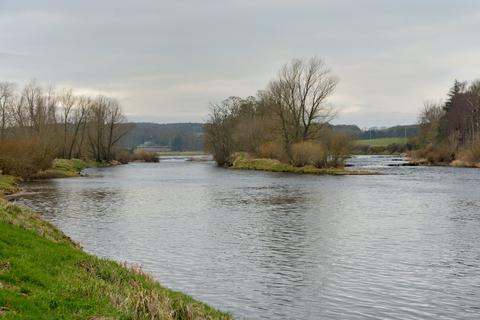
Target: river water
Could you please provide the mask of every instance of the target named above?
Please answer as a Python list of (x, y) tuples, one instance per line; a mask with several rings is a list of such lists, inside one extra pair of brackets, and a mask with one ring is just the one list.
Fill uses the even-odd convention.
[(28, 183), (25, 187), (33, 193), (17, 201), (32, 207), (84, 247), (87, 251), (102, 257), (140, 264), (166, 287), (181, 291), (222, 310), (230, 312), (241, 319), (480, 319), (480, 170), (437, 167), (390, 167), (386, 165), (398, 163), (397, 158), (363, 156), (352, 159), (350, 164), (386, 173), (378, 176), (317, 176), (245, 171), (218, 168), (211, 162), (188, 162), (180, 159), (164, 160), (157, 164), (133, 164), (108, 168), (89, 169), (87, 178), (61, 179)]

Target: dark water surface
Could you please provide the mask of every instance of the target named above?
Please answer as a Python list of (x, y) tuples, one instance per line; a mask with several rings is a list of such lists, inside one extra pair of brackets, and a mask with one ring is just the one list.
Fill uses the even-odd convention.
[(231, 312), (238, 318), (263, 319), (480, 319), (480, 170), (431, 167), (385, 167), (385, 162), (398, 163), (395, 159), (368, 157), (352, 159), (353, 164), (385, 172), (383, 176), (351, 176), (343, 177), (315, 176), (229, 170), (215, 167), (211, 162), (204, 163), (175, 160), (152, 164), (139, 164), (88, 170), (90, 177), (36, 182), (25, 185), (27, 189), (36, 193), (19, 200), (41, 212), (45, 218), (58, 226), (90, 252), (100, 256), (140, 264), (163, 284), (173, 289), (185, 292), (220, 309)]

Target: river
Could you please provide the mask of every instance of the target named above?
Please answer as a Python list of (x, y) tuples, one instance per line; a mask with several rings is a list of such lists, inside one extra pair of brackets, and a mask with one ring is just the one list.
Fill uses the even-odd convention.
[(241, 319), (480, 319), (480, 170), (439, 167), (389, 167), (399, 159), (365, 156), (351, 159), (352, 165), (382, 172), (380, 176), (314, 176), (235, 170), (218, 168), (211, 162), (190, 162), (179, 159), (164, 159), (158, 164), (137, 163), (107, 168), (87, 169), (88, 177), (32, 182), (24, 185), (30, 194), (17, 201), (32, 207), (84, 247), (86, 251), (102, 257), (140, 264), (166, 287), (181, 291), (222, 310), (230, 312)]

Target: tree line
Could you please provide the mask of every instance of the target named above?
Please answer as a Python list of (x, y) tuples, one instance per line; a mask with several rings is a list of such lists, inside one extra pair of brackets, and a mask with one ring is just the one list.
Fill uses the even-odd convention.
[(430, 101), (426, 102), (419, 118), (419, 133), (417, 138), (418, 144), (422, 147), (414, 156), (418, 158), (424, 158), (430, 162), (435, 163), (448, 163), (455, 161), (462, 162), (467, 165), (472, 165), (480, 162), (480, 79), (469, 83), (455, 80), (454, 84), (450, 90), (445, 101), (436, 103)]
[(134, 148), (148, 141), (152, 142), (155, 144), (169, 147), (175, 151), (196, 151), (203, 150), (202, 136), (204, 123), (166, 123), (162, 124), (156, 123), (130, 123), (130, 129), (125, 139), (122, 139), (122, 144), (129, 148)]
[(56, 90), (51, 87), (46, 88), (35, 81), (31, 81), (21, 88), (13, 82), (0, 82), (0, 168), (3, 172), (25, 176), (47, 168), (55, 157), (68, 159), (73, 158), (80, 158), (93, 159), (97, 161), (110, 161), (115, 158), (116, 146), (128, 131), (128, 127), (124, 125), (125, 117), (117, 100), (113, 98), (101, 95), (96, 96), (78, 95), (71, 89)]
[(309, 59), (294, 59), (282, 67), (275, 78), (271, 80), (266, 89), (259, 91), (257, 95), (245, 98), (231, 97), (219, 103), (212, 105), (208, 121), (205, 126), (204, 144), (219, 165), (228, 166), (232, 164), (237, 154), (243, 152), (255, 157), (277, 159), (297, 166), (312, 165), (318, 167), (340, 167), (349, 153), (350, 138), (331, 129), (329, 123), (337, 113), (327, 101), (337, 86), (337, 80), (321, 59), (314, 57)]

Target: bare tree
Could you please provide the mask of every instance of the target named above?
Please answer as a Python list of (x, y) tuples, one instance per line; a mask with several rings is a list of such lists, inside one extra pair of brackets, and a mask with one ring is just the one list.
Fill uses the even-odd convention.
[(476, 80), (471, 83), (468, 89), (467, 98), (467, 102), (470, 107), (470, 112), (469, 117), (471, 137), (471, 141), (478, 139), (480, 134), (480, 80)]
[(127, 133), (127, 126), (121, 126), (121, 124), (125, 122), (125, 118), (117, 101), (108, 97), (98, 96), (92, 103), (89, 108), (88, 117), (88, 138), (91, 152), (96, 161), (100, 161), (104, 160), (108, 161), (112, 160), (113, 150), (113, 146), (118, 143), (121, 138)]
[(430, 101), (424, 101), (424, 107), (419, 117), (418, 124), (419, 122), (419, 135), (420, 143), (425, 145), (431, 143), (435, 143), (438, 138), (439, 138), (438, 134), (442, 118), (446, 115), (443, 107), (443, 103), (437, 103)]
[(219, 104), (212, 104), (210, 113), (210, 117), (205, 126), (204, 144), (207, 149), (213, 156), (218, 165), (222, 166), (231, 164), (231, 156), (234, 150), (233, 134), (238, 107), (237, 103), (238, 99), (234, 97), (226, 100)]
[[(74, 110), (73, 117), (73, 131), (69, 149), (68, 154), (68, 159), (72, 159), (74, 147), (77, 146), (77, 152), (76, 156), (80, 159), (85, 135), (85, 130), (87, 122), (87, 114), (90, 107), (92, 103), (92, 99), (86, 96), (82, 96), (76, 99), (78, 102)], [(77, 140), (80, 135), (80, 139), (77, 144)]]
[(42, 93), (42, 89), (37, 85), (35, 81), (32, 81), (23, 88), (22, 96), (27, 113), (27, 119), (28, 123), (24, 124), (29, 127), (38, 132), (40, 129), (40, 124), (43, 113)]
[(13, 111), (15, 100), (15, 84), (8, 82), (0, 82), (0, 141), (4, 140), (6, 134), (6, 130), (11, 120), (11, 116)]
[(93, 158), (98, 162), (102, 160), (103, 148), (103, 142), (105, 133), (106, 109), (106, 103), (107, 98), (103, 96), (98, 96), (93, 102), (89, 109), (88, 118), (88, 140)]
[(45, 107), (45, 113), (44, 126), (47, 126), (51, 128), (56, 129), (56, 124), (58, 123), (57, 118), (57, 113), (58, 105), (60, 97), (57, 94), (53, 86), (49, 86), (47, 90), (43, 97), (43, 103)]
[(120, 106), (117, 100), (113, 99), (109, 99), (107, 107), (107, 121), (106, 126), (107, 132), (106, 151), (105, 160), (110, 161), (113, 157), (113, 149), (114, 145), (118, 143), (128, 132), (127, 126), (123, 125), (126, 121), (125, 116), (122, 114)]
[(73, 93), (71, 89), (64, 89), (59, 98), (62, 111), (63, 136), (62, 156), (65, 158), (70, 155), (67, 149), (67, 142), (69, 131), (70, 119), (71, 113), (77, 101), (77, 97)]
[(292, 143), (303, 141), (314, 138), (324, 124), (328, 122), (334, 118), (335, 113), (331, 106), (326, 103), (327, 98), (334, 92), (337, 84), (336, 78), (332, 76), (330, 70), (326, 67), (321, 59), (314, 57), (308, 60), (294, 59), (283, 67), (276, 78), (270, 83), (268, 92), (274, 106), (274, 110), (279, 117), (285, 148), (288, 149)]

